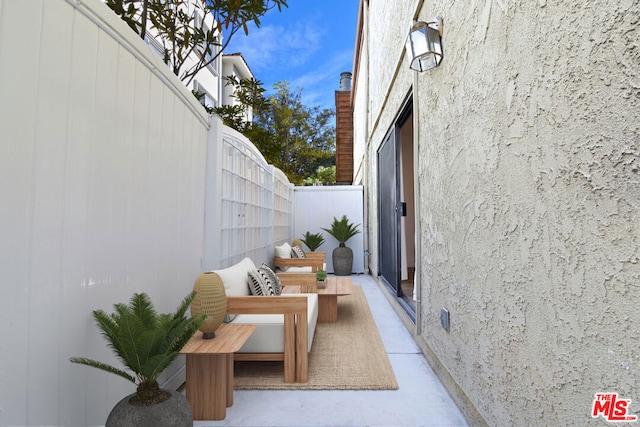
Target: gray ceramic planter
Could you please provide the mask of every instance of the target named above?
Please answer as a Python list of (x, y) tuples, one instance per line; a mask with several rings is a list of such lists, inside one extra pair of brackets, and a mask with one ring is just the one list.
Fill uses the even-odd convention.
[(178, 392), (166, 390), (172, 395), (169, 399), (158, 404), (147, 406), (133, 406), (128, 402), (136, 393), (129, 395), (116, 404), (109, 415), (106, 422), (106, 427), (193, 427), (192, 411), (189, 403), (185, 396)]
[(351, 275), (352, 271), (353, 257), (353, 252), (351, 248), (345, 246), (335, 248), (332, 253), (332, 258), (334, 270), (335, 275), (340, 276), (346, 276)]

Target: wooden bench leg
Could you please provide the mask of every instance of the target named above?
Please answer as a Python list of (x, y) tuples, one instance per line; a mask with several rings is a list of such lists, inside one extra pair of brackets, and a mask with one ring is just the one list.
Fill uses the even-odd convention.
[(295, 314), (288, 314), (284, 316), (284, 383), (291, 383), (296, 382), (296, 340), (295, 335), (296, 331), (295, 318)]
[(226, 355), (226, 365), (227, 363), (226, 372), (227, 376), (226, 381), (226, 407), (230, 407), (233, 405), (234, 395), (234, 353), (230, 353)]
[(308, 328), (307, 315), (306, 312), (298, 315), (296, 326), (296, 381), (304, 383), (308, 382)]

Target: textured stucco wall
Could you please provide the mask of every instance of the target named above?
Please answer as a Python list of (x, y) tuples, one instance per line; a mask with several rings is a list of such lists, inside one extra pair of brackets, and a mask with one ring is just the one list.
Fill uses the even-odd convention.
[[(410, 92), (413, 81), (413, 75), (403, 61), (398, 68), (398, 63), (403, 59), (404, 45), (407, 32), (412, 22), (412, 7), (399, 7), (395, 2), (370, 2), (370, 6), (366, 12), (364, 51), (361, 55), (359, 71), (356, 75), (358, 82), (354, 103), (354, 156), (359, 153), (367, 140), (369, 145), (364, 154), (366, 166), (363, 170), (364, 182), (370, 183), (365, 188), (365, 199), (367, 214), (368, 249), (371, 254), (369, 258), (369, 268), (375, 275), (378, 271), (377, 249), (379, 244), (377, 233), (378, 228), (377, 209), (377, 152), (407, 96)], [(360, 159), (355, 157), (356, 166)]]
[[(638, 246), (640, 234), (640, 1), (572, 3), (482, 0), (468, 2), (426, 2), (419, 14), (424, 21), (440, 13), (445, 19), (445, 58), (441, 67), (419, 75), (413, 92), (421, 108), (415, 122), (419, 129), (420, 182), (419, 219), (421, 225), (419, 270), (422, 286), (422, 337), (489, 425), (605, 425), (603, 418), (592, 420), (590, 412), (595, 392), (612, 391), (632, 400), (631, 411), (640, 411), (640, 315), (640, 270)], [(402, 70), (387, 93), (370, 92), (372, 97), (383, 96), (383, 101), (371, 101), (370, 121), (380, 123), (369, 136), (372, 148), (379, 144), (408, 87)], [(371, 86), (376, 68), (395, 67), (398, 53), (369, 49)], [(378, 2), (371, 2), (369, 25), (380, 28), (391, 19), (373, 8)], [(440, 307), (447, 307), (452, 314), (449, 334), (439, 326)], [(380, 46), (377, 34), (371, 31), (369, 46)], [(369, 186), (375, 186), (375, 170), (371, 171)], [(404, 0), (406, 10), (417, 3)]]

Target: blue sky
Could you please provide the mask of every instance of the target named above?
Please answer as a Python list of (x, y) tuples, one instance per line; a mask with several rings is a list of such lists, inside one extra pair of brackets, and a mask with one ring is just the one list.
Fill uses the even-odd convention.
[(303, 95), (303, 103), (310, 107), (335, 108), (334, 92), (339, 89), (340, 72), (352, 70), (358, 4), (358, 0), (288, 0), (289, 7), (279, 12), (275, 9), (267, 13), (261, 20), (261, 28), (250, 27), (248, 37), (241, 30), (232, 39), (224, 53), (242, 53), (256, 79), (261, 81), (268, 94), (272, 91), (273, 84), (280, 81), (287, 80), (292, 88), (301, 87)]

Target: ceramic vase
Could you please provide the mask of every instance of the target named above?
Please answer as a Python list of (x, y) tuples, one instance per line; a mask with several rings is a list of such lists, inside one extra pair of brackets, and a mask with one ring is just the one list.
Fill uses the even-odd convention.
[(332, 253), (332, 257), (334, 272), (336, 276), (346, 276), (351, 275), (352, 271), (353, 257), (353, 252), (351, 248), (345, 246), (334, 248)]
[(215, 332), (219, 327), (223, 323), (227, 308), (226, 295), (224, 285), (220, 277), (215, 273), (211, 272), (201, 274), (195, 283), (193, 290), (197, 293), (190, 307), (192, 316), (197, 316), (205, 313), (208, 316), (200, 328), (203, 333), (203, 338), (208, 339), (215, 337)]

